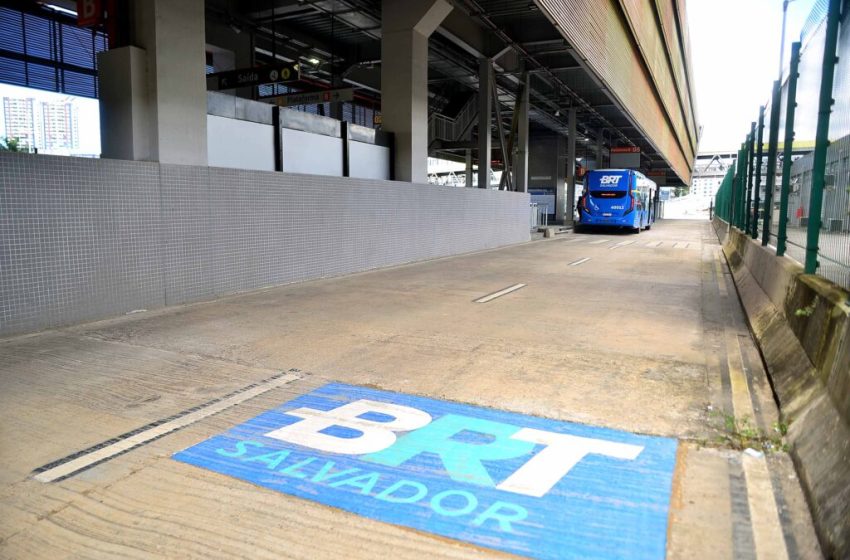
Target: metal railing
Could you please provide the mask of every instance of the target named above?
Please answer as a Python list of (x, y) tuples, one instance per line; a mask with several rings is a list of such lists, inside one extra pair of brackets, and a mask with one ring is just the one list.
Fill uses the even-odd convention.
[(842, 0), (818, 0), (797, 42), (792, 45), (789, 65), (775, 83), (769, 101), (760, 109), (758, 119), (751, 124), (745, 141), (741, 144), (736, 163), (728, 172), (716, 195), (715, 212), (717, 216), (776, 250), (778, 256), (786, 255), (800, 262), (808, 274), (818, 274), (850, 290), (850, 14), (841, 12)]
[(532, 202), (530, 205), (530, 229), (534, 230), (540, 227), (548, 226), (549, 206), (548, 204), (541, 204)]
[(477, 96), (471, 96), (467, 102), (460, 110), (454, 119), (438, 113), (432, 113), (429, 118), (429, 143), (434, 140), (458, 141), (464, 139), (472, 125), (477, 122), (478, 114), (478, 103)]

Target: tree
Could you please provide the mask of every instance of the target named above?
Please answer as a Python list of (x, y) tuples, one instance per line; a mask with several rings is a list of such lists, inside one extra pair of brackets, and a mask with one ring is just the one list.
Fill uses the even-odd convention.
[(5, 139), (0, 140), (0, 151), (19, 152), (23, 151), (22, 147), (20, 143), (19, 139), (6, 137)]

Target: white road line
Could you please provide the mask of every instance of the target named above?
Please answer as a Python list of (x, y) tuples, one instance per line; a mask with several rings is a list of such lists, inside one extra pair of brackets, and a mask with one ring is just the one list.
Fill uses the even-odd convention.
[(635, 243), (635, 241), (623, 241), (621, 242), (616, 244), (608, 248), (611, 250), (630, 245)]
[(493, 293), (473, 301), (476, 303), (486, 303), (494, 299), (510, 293), (514, 291), (518, 290), (526, 286), (526, 284), (519, 283), (521, 284), (516, 284), (499, 291)]
[(586, 240), (586, 237), (577, 237), (575, 238), (570, 239), (564, 242), (568, 243), (572, 243), (579, 242)]
[(689, 244), (690, 243), (684, 242), (678, 242), (674, 244), (674, 248), (680, 248), (685, 249), (683, 248), (688, 248)]
[(663, 242), (661, 241), (656, 241), (654, 242), (650, 242), (646, 243), (645, 247), (657, 248), (662, 245)]
[(754, 457), (744, 451), (742, 458), (747, 490), (747, 496), (756, 555), (759, 560), (788, 560), (788, 554), (766, 460), (764, 456)]
[(601, 239), (599, 240), (592, 241), (588, 244), (601, 244), (606, 243), (610, 241), (609, 239)]
[(105, 460), (152, 440), (189, 425), (276, 388), (301, 378), (296, 374), (285, 374), (265, 383), (261, 383), (247, 390), (239, 392), (227, 398), (212, 403), (199, 409), (116, 442), (34, 475), (34, 479), (44, 483), (48, 483), (69, 476), (94, 464)]
[(574, 261), (568, 264), (568, 266), (577, 266), (582, 264), (590, 260), (590, 258), (583, 258), (576, 261)]

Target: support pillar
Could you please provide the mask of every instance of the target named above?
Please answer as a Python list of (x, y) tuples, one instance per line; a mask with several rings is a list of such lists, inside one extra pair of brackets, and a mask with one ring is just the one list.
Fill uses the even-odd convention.
[(555, 144), (555, 168), (554, 172), (555, 182), (555, 223), (563, 225), (564, 223), (565, 209), (567, 204), (566, 181), (565, 177), (566, 161), (565, 162), (566, 154), (565, 140), (562, 135), (558, 135)]
[(576, 149), (577, 119), (577, 112), (575, 107), (570, 107), (568, 117), (568, 135), (566, 170), (566, 205), (563, 223), (565, 225), (572, 225), (574, 220), (573, 207), (575, 203), (575, 171)]
[[(344, 120), (343, 119), (343, 102), (336, 101), (338, 102), (329, 102), (329, 116), (340, 121)], [(340, 88), (344, 86), (344, 82), (342, 78), (338, 77), (334, 77), (332, 81), (332, 88)]]
[(383, 0), (382, 5), (382, 39), (381, 44), (382, 60), (381, 85), (383, 129), (395, 134), (395, 152), (394, 156), (395, 176), (396, 180), (420, 183), (427, 183), (428, 131), (428, 96), (427, 85), (428, 63), (428, 39), (452, 8), (446, 0)]
[(474, 186), (473, 175), (473, 158), (471, 149), (465, 149), (465, 186), (468, 188)]
[[(248, 32), (236, 34), (231, 26), (220, 22), (207, 19), (205, 27), (206, 50), (212, 54), (213, 72), (219, 72), (251, 67), (254, 66), (254, 42), (252, 34)], [(254, 87), (243, 87), (221, 91), (223, 93), (233, 95), (247, 99), (253, 99)]]
[(514, 180), (514, 189), (519, 192), (528, 192), (528, 168), (529, 148), (528, 144), (529, 134), (529, 75), (525, 72), (522, 76), (521, 91), (520, 97), (517, 101), (518, 106), (518, 116), (517, 141), (513, 164)]
[(98, 54), (100, 91), (107, 93), (100, 98), (102, 157), (153, 161), (192, 165), (207, 165), (207, 104), (206, 100), (204, 0), (189, 0), (178, 2), (166, 0), (135, 0), (124, 5), (130, 15), (130, 45)]
[(478, 93), (479, 99), (478, 132), (478, 188), (489, 188), (491, 167), (492, 141), (491, 125), (492, 101), (490, 93), (492, 80), (491, 63), (489, 59), (481, 58), (479, 62), (479, 89)]
[(602, 129), (597, 131), (596, 140), (596, 151), (595, 160), (596, 158), (594, 169), (602, 169), (605, 167), (602, 162), (603, 156), (603, 150), (604, 138), (603, 134), (604, 130)]

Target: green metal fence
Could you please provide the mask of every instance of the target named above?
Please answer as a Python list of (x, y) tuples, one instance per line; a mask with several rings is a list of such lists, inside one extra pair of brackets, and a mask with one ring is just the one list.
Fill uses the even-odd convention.
[(850, 0), (818, 0), (805, 24), (799, 40), (793, 44), (789, 64), (775, 83), (767, 103), (760, 108), (757, 121), (752, 123), (738, 153), (738, 164), (728, 171), (715, 197), (715, 213), (720, 218), (776, 250), (778, 256), (786, 255), (802, 263), (809, 274), (817, 273), (850, 290)]

